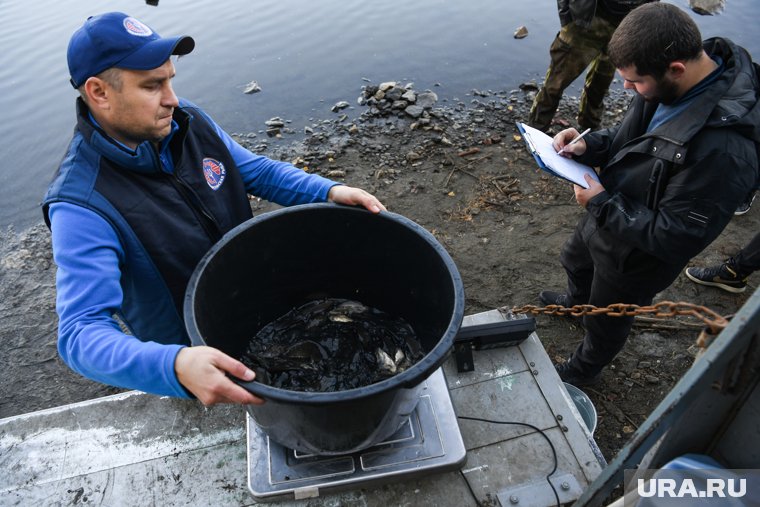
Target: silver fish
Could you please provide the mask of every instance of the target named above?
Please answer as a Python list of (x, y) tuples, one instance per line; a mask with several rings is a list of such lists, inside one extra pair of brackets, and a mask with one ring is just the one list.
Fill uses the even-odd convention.
[(391, 374), (395, 374), (397, 369), (396, 365), (389, 355), (379, 347), (376, 351), (376, 355), (377, 363), (380, 369), (385, 371)]
[(346, 300), (337, 305), (327, 314), (330, 321), (344, 323), (349, 322), (353, 322), (352, 315), (357, 315), (366, 312), (369, 308), (358, 302)]

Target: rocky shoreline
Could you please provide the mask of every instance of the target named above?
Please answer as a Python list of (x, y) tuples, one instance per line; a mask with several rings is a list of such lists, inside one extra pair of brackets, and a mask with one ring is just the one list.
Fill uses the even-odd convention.
[[(422, 158), (420, 152), (437, 147), (457, 147), (462, 150), (471, 149), (474, 145), (500, 142), (505, 132), (515, 130), (515, 122), (525, 120), (538, 87), (535, 82), (527, 82), (510, 91), (472, 90), (466, 94), (471, 98), (467, 101), (458, 99), (439, 101), (436, 92), (429, 90), (419, 92), (414, 89), (414, 84), (390, 81), (374, 85), (364, 85), (354, 107), (347, 101), (339, 101), (330, 109), (339, 117), (320, 120), (303, 127), (302, 135), (290, 126), (290, 122), (277, 116), (265, 121), (266, 129), (255, 133), (232, 133), (233, 137), (240, 143), (253, 151), (276, 159), (289, 161), (306, 170), (319, 172), (328, 177), (340, 177), (342, 173), (330, 173), (329, 165), (348, 149), (353, 148), (365, 155), (379, 156), (375, 164), (404, 167)], [(631, 97), (628, 92), (619, 89), (610, 91), (606, 101), (608, 105), (602, 125), (611, 125), (621, 117)], [(555, 123), (554, 130), (577, 125), (574, 118), (579, 102), (579, 97), (566, 96), (560, 106)], [(421, 138), (421, 142), (403, 156), (398, 155), (394, 145), (378, 146), (377, 137), (397, 138), (404, 146), (413, 141), (410, 137)], [(415, 131), (422, 136), (411, 136)], [(289, 136), (295, 137), (294, 141), (288, 141)], [(268, 139), (259, 138), (264, 133)]]

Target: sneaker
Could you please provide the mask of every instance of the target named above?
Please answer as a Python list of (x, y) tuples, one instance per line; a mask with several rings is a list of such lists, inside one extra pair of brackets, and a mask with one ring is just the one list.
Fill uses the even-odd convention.
[(740, 277), (735, 270), (730, 267), (727, 262), (717, 266), (705, 267), (706, 268), (693, 267), (687, 268), (685, 273), (688, 278), (696, 283), (708, 286), (714, 286), (733, 293), (740, 293), (745, 291), (747, 284), (747, 277)]
[(601, 373), (591, 377), (581, 374), (578, 370), (571, 366), (569, 362), (565, 362), (560, 364), (556, 364), (555, 368), (562, 381), (575, 386), (578, 387), (590, 386), (598, 384), (601, 380)]
[(539, 295), (539, 300), (545, 305), (557, 305), (565, 307), (573, 306), (569, 304), (568, 296), (565, 294), (546, 290), (548, 291), (541, 291)]
[(756, 196), (756, 192), (753, 192), (749, 195), (748, 195), (744, 202), (739, 205), (734, 214), (738, 216), (738, 215), (742, 215), (746, 213), (750, 210), (752, 204)]

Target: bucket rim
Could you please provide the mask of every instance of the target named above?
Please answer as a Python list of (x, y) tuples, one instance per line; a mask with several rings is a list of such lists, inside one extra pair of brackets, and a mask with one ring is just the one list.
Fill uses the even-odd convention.
[(450, 352), (464, 316), (464, 286), (459, 271), (450, 255), (435, 237), (425, 228), (408, 218), (386, 210), (375, 214), (364, 208), (327, 202), (289, 206), (260, 214), (240, 224), (229, 231), (201, 258), (188, 282), (183, 304), (183, 313), (186, 329), (192, 346), (206, 345), (205, 339), (201, 335), (195, 324), (195, 308), (192, 288), (196, 286), (205, 269), (219, 251), (234, 237), (246, 230), (263, 222), (276, 219), (283, 215), (313, 210), (338, 210), (342, 212), (374, 214), (379, 220), (389, 220), (415, 232), (421, 238), (439, 255), (447, 270), (454, 294), (454, 307), (446, 331), (435, 346), (419, 361), (405, 371), (387, 379), (369, 385), (347, 390), (328, 392), (314, 392), (287, 390), (263, 384), (255, 380), (248, 382), (232, 377), (228, 377), (234, 382), (260, 398), (285, 403), (316, 405), (331, 403), (349, 402), (372, 396), (401, 387), (410, 388), (415, 387), (428, 378), (444, 361)]
[[(563, 382), (564, 385), (573, 402), (576, 409), (581, 417), (584, 427), (586, 427), (590, 434), (593, 435), (597, 427), (598, 421), (598, 414), (595, 406), (589, 396), (580, 388), (567, 382)], [(576, 401), (576, 397), (582, 399), (584, 408), (589, 410), (582, 412), (581, 408)], [(589, 421), (584, 417), (584, 413), (589, 416)]]

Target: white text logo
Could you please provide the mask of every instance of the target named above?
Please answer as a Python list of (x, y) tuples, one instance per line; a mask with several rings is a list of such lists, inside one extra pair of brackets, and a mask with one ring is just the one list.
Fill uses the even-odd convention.
[(722, 498), (731, 497), (738, 498), (746, 495), (746, 479), (732, 479), (706, 478), (705, 488), (701, 490), (697, 488), (692, 479), (687, 478), (679, 481), (675, 479), (666, 478), (648, 479), (638, 479), (637, 493), (640, 497), (679, 498)]

